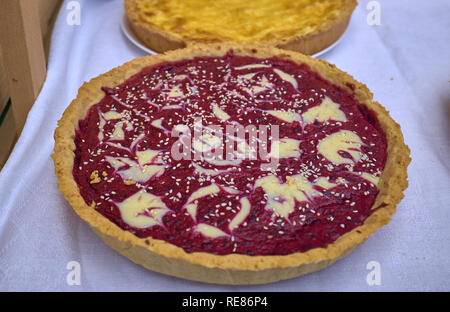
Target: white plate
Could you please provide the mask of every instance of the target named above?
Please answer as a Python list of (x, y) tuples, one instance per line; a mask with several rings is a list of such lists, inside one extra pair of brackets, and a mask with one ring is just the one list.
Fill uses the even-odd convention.
[[(136, 46), (142, 50), (149, 54), (156, 54), (158, 53), (148, 48), (134, 33), (132, 29), (129, 21), (126, 15), (124, 14), (122, 18), (121, 27), (122, 30), (126, 37)], [(328, 47), (321, 51), (311, 56), (317, 58), (328, 52), (332, 49), (341, 41), (342, 37), (342, 35), (338, 40)]]
[(129, 21), (125, 13), (122, 18), (121, 27), (122, 30), (126, 37), (136, 46), (142, 50), (149, 54), (156, 54), (158, 53), (154, 51), (145, 46), (142, 42), (134, 33), (132, 29)]

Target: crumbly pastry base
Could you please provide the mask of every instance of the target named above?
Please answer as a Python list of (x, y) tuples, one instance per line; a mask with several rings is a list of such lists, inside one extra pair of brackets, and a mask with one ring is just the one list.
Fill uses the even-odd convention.
[[(258, 43), (275, 47), (294, 51), (309, 55), (312, 55), (325, 49), (337, 41), (343, 34), (347, 28), (352, 14), (357, 4), (357, 0), (348, 0), (346, 6), (339, 16), (335, 19), (325, 23), (318, 29), (306, 35), (298, 35), (276, 41), (265, 42)], [(163, 30), (152, 25), (141, 21), (139, 17), (139, 13), (136, 6), (136, 0), (125, 0), (124, 4), (126, 13), (130, 22), (131, 27), (139, 39), (148, 47), (152, 50), (161, 53), (167, 51), (186, 47), (200, 43), (197, 41), (188, 41), (184, 40), (174, 33)], [(218, 43), (216, 39), (213, 43)]]
[[(274, 48), (252, 45), (233, 45), (216, 44), (191, 46), (185, 49), (172, 51), (162, 54), (142, 57), (131, 61), (83, 84), (76, 98), (65, 111), (55, 132), (55, 150), (53, 156), (59, 189), (76, 212), (110, 246), (131, 260), (153, 271), (192, 280), (222, 284), (262, 284), (295, 277), (322, 269), (348, 254), (361, 244), (378, 229), (389, 222), (403, 196), (403, 190), (407, 188), (407, 167), (410, 161), (410, 150), (405, 144), (400, 127), (389, 115), (387, 110), (377, 102), (373, 101), (373, 95), (365, 85), (354, 80), (351, 76), (325, 61), (316, 59), (297, 53)], [(379, 193), (373, 206), (378, 209), (371, 214), (362, 225), (341, 236), (333, 243), (324, 248), (315, 248), (303, 253), (268, 256), (253, 256), (234, 254), (221, 256), (202, 252), (187, 253), (181, 248), (164, 241), (150, 238), (139, 238), (127, 231), (121, 229), (84, 202), (72, 174), (75, 148), (74, 138), (78, 121), (84, 118), (89, 108), (99, 102), (105, 96), (100, 87), (115, 87), (145, 67), (162, 62), (168, 62), (204, 56), (221, 56), (231, 49), (237, 54), (263, 58), (276, 57), (291, 60), (298, 63), (305, 63), (314, 71), (334, 84), (354, 94), (358, 101), (376, 113), (387, 140), (387, 161), (378, 185)], [(354, 90), (350, 89), (349, 84), (354, 85)]]

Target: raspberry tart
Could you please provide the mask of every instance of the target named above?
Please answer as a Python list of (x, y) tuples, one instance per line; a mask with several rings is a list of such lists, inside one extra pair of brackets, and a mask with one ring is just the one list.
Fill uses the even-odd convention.
[(353, 11), (357, 4), (356, 0), (254, 0), (210, 1), (200, 0), (188, 1), (166, 0), (125, 0), (125, 11), (134, 32), (146, 46), (155, 51), (160, 52), (184, 47), (198, 43), (215, 43), (226, 42), (255, 43), (264, 44), (312, 55), (327, 48), (339, 39), (346, 29)]
[[(66, 110), (55, 132), (55, 152), (53, 156), (59, 188), (73, 208), (108, 245), (135, 262), (151, 270), (192, 280), (225, 284), (261, 284), (294, 277), (321, 269), (350, 253), (379, 228), (388, 223), (407, 186), (407, 169), (410, 159), (400, 128), (365, 86), (331, 64), (298, 53), (266, 47), (239, 45), (199, 45), (194, 47), (136, 59), (92, 80), (81, 87), (77, 97)], [(209, 154), (220, 150), (221, 144), (231, 144), (230, 153)], [(244, 129), (244, 136), (232, 136), (228, 130)], [(255, 153), (255, 148), (266, 149), (266, 153)]]

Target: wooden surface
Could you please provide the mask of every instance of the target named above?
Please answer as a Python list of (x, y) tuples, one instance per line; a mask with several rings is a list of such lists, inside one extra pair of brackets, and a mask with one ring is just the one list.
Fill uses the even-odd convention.
[[(38, 11), (40, 22), (41, 31), (43, 39), (46, 58), (47, 60), (50, 40), (51, 31), (52, 25), (55, 19), (56, 14), (55, 13), (61, 3), (61, 0), (38, 0)], [(3, 58), (1, 50), (1, 43), (0, 46), (0, 115), (7, 103), (9, 98), (9, 92), (8, 81), (6, 73), (4, 66)]]
[[(0, 171), (6, 161), (25, 122), (28, 112), (35, 100), (45, 79), (46, 63), (50, 41), (52, 27), (62, 0), (0, 0), (0, 116), (3, 112), (3, 117), (0, 121)], [(9, 109), (5, 111), (7, 101), (10, 96), (13, 101)]]
[(0, 115), (4, 109), (8, 101), (9, 97), (9, 91), (6, 73), (3, 65), (1, 49), (0, 50)]
[(6, 162), (12, 149), (13, 149), (14, 145), (17, 140), (18, 136), (15, 130), (16, 128), (14, 123), (14, 119), (12, 115), (12, 111), (10, 110), (6, 111), (2, 121), (0, 124), (0, 170)]
[(41, 30), (44, 37), (45, 37), (51, 27), (52, 22), (55, 11), (59, 6), (61, 1), (62, 0), (39, 0), (38, 3), (38, 11), (40, 20)]
[(52, 28), (53, 30), (53, 25), (56, 19), (57, 13), (62, 3), (62, 0), (39, 0), (39, 5), (38, 10), (40, 18), (40, 23), (44, 46), (44, 50), (46, 55), (46, 60), (48, 57), (48, 53), (50, 42), (51, 34)]
[(0, 20), (0, 35), (4, 65), (8, 78), (9, 91), (12, 103), (11, 107), (16, 126), (17, 133), (20, 133), (25, 123), (26, 117), (40, 90), (45, 79), (46, 71), (46, 66), (40, 22), (38, 10), (38, 2), (26, 0), (4, 0), (0, 2), (0, 10), (2, 13)]

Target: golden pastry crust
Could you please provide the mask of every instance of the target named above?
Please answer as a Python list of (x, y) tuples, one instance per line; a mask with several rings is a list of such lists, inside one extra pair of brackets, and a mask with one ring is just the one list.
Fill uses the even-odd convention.
[[(256, 43), (299, 52), (308, 55), (312, 55), (325, 49), (337, 41), (344, 33), (349, 23), (353, 11), (357, 5), (357, 0), (346, 0), (343, 8), (339, 15), (332, 19), (323, 22), (320, 27), (309, 33), (305, 34), (297, 34), (284, 38), (270, 41), (256, 42)], [(207, 40), (201, 39), (184, 39), (175, 33), (160, 28), (142, 20), (137, 4), (138, 0), (125, 0), (124, 3), (126, 15), (127, 15), (132, 29), (140, 40), (148, 47), (154, 51), (161, 53), (170, 50), (187, 47), (193, 44), (202, 43), (218, 43), (222, 41), (217, 38), (212, 38)]]
[[(389, 115), (386, 109), (377, 102), (373, 101), (373, 96), (366, 86), (354, 80), (351, 76), (325, 61), (316, 59), (297, 53), (274, 48), (251, 45), (216, 45), (199, 45), (180, 50), (171, 51), (164, 54), (141, 57), (129, 62), (85, 83), (80, 89), (77, 97), (65, 111), (55, 132), (55, 150), (53, 156), (59, 189), (80, 217), (87, 222), (93, 229), (108, 245), (135, 262), (151, 270), (170, 275), (198, 281), (222, 284), (261, 284), (291, 278), (322, 269), (348, 254), (363, 242), (380, 227), (388, 223), (403, 195), (403, 190), (407, 188), (407, 167), (410, 161), (410, 150), (404, 142), (400, 127)], [(84, 118), (89, 108), (100, 101), (105, 96), (100, 87), (114, 87), (147, 66), (163, 62), (187, 59), (199, 56), (221, 56), (231, 49), (238, 55), (249, 55), (262, 58), (275, 57), (292, 60), (297, 63), (305, 63), (322, 77), (354, 94), (358, 101), (376, 113), (387, 140), (387, 160), (378, 185), (379, 193), (373, 206), (378, 209), (371, 214), (362, 225), (343, 235), (325, 248), (315, 248), (303, 253), (268, 256), (253, 256), (234, 254), (221, 256), (202, 252), (187, 253), (181, 248), (161, 240), (149, 238), (141, 239), (129, 232), (121, 229), (99, 213), (93, 208), (95, 204), (87, 205), (81, 196), (72, 174), (75, 144), (74, 139), (78, 121)], [(349, 85), (354, 85), (353, 91)]]

